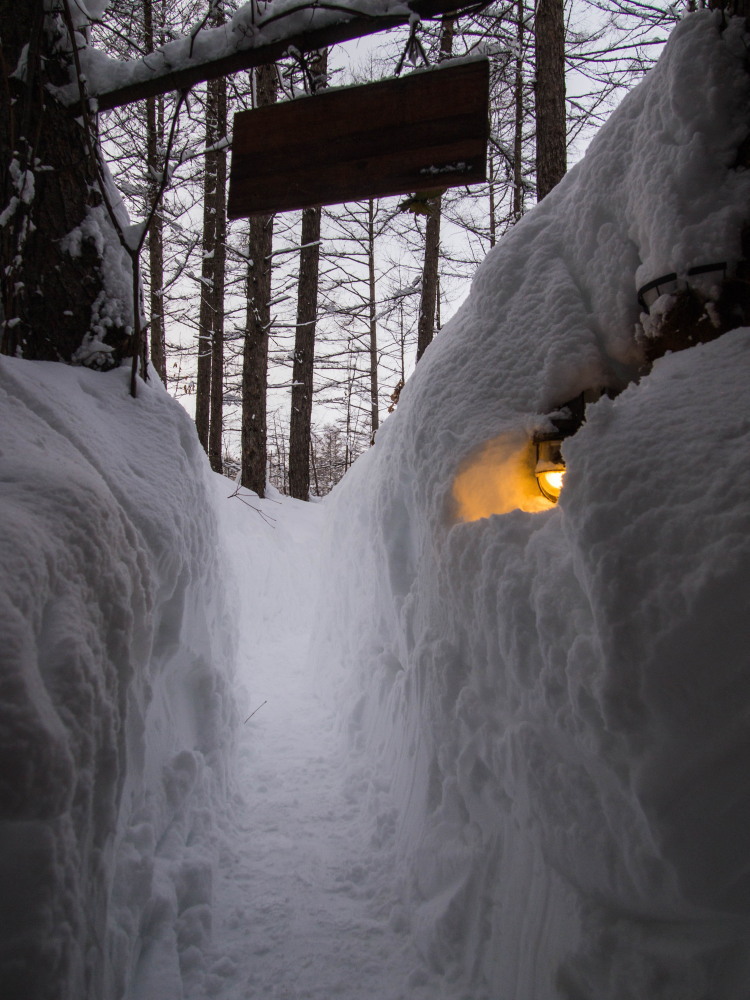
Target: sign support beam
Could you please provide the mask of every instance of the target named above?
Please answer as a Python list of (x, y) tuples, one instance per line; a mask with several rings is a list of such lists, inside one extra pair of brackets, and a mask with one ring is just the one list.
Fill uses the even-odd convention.
[[(336, 3), (336, 14), (331, 15), (330, 6), (324, 3), (318, 5), (314, 1), (284, 12), (276, 23), (276, 40), (239, 49), (211, 60), (197, 61), (174, 70), (166, 70), (127, 85), (88, 95), (97, 100), (98, 111), (105, 111), (147, 98), (174, 91), (186, 90), (202, 82), (280, 60), (291, 47), (304, 54), (346, 41), (409, 24), (414, 15), (427, 19), (460, 14), (483, 7), (487, 1), (460, 4), (453, 0), (411, 0), (408, 4), (400, 5), (397, 13), (367, 14), (353, 8), (350, 12)], [(317, 11), (325, 11), (330, 15), (320, 27), (284, 31), (284, 18), (288, 16), (294, 25), (299, 25), (299, 13), (309, 11), (312, 20)], [(258, 23), (259, 30), (269, 24), (270, 18)], [(271, 34), (271, 29), (266, 28), (265, 34)]]

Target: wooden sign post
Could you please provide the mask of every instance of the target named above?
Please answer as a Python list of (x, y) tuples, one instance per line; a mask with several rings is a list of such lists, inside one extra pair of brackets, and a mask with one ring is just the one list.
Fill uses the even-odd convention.
[(368, 85), (329, 90), (313, 96), (235, 114), (228, 212), (230, 219), (310, 207), (475, 183), (486, 180), (486, 149), (489, 132), (489, 65), (487, 59), (471, 59)]

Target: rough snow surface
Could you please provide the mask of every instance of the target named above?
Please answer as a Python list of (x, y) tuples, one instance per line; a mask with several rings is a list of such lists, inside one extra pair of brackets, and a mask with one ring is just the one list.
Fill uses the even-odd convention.
[[(190, 419), (158, 386), (140, 385), (136, 401), (128, 396), (129, 375), (124, 369), (102, 374), (56, 364), (1, 359), (0, 404), (4, 433), (0, 448), (2, 691), (0, 750), (2, 757), (0, 994), (9, 1000), (181, 1000), (279, 998), (290, 1000), (483, 1000), (439, 981), (415, 948), (401, 901), (394, 855), (395, 812), (384, 780), (351, 765), (338, 723), (338, 689), (313, 671), (310, 640), (330, 582), (320, 577), (318, 559), (326, 508), (283, 498), (262, 501), (209, 472)], [(373, 830), (366, 804), (376, 807), (378, 820)]]
[[(246, 707), (241, 725), (238, 794), (234, 803), (235, 825), (226, 839), (215, 891), (212, 950), (209, 954), (195, 953), (195, 969), (186, 975), (186, 997), (190, 1000), (218, 997), (227, 1000), (331, 1000), (482, 1000), (479, 994), (466, 995), (434, 975), (415, 949), (402, 905), (393, 854), (395, 813), (383, 779), (364, 768), (352, 768), (337, 722), (338, 691), (313, 670), (310, 637), (331, 582), (320, 577), (318, 560), (327, 507), (283, 498), (262, 501), (242, 490), (243, 497), (225, 500), (222, 509), (240, 595), (242, 630), (237, 674), (245, 687)], [(372, 829), (364, 803), (377, 803), (378, 824)], [(232, 492), (224, 479), (225, 494)]]
[[(338, 594), (320, 625), (321, 668), (338, 680), (356, 766), (370, 766), (393, 796), (401, 899), (416, 943), (432, 970), (502, 1000), (744, 1000), (750, 991), (750, 864), (747, 723), (750, 701), (746, 622), (750, 611), (748, 488), (750, 330), (661, 359), (641, 380), (636, 289), (651, 278), (703, 264), (738, 261), (750, 187), (750, 171), (735, 168), (738, 147), (748, 134), (744, 25), (704, 11), (678, 25), (657, 68), (626, 98), (580, 164), (504, 238), (479, 269), (468, 300), (428, 350), (369, 454), (360, 459), (334, 495), (327, 567)], [(585, 389), (626, 387), (619, 397), (589, 404), (585, 426), (563, 446), (568, 472), (558, 507), (532, 500), (531, 434), (549, 427), (546, 416)], [(481, 495), (477, 513), (464, 515), (461, 497), (468, 482)]]
[(137, 401), (128, 396), (129, 373), (123, 369), (102, 375), (57, 364), (2, 358), (0, 364), (0, 627), (2, 646), (0, 737), (0, 882), (0, 991), (3, 997), (111, 1000), (134, 988), (141, 997), (180, 997), (180, 934), (210, 903), (218, 817), (228, 789), (234, 719), (228, 676), (233, 665), (231, 607), (225, 596), (212, 483), (190, 419), (160, 386), (140, 386)]
[[(0, 971), (3, 997), (73, 1000), (329, 1000), (746, 1000), (750, 992), (750, 796), (748, 792), (750, 480), (750, 329), (665, 357), (642, 377), (636, 288), (663, 273), (739, 258), (750, 171), (735, 169), (737, 147), (748, 136), (744, 25), (704, 11), (678, 26), (657, 69), (622, 105), (579, 166), (487, 257), (465, 306), (427, 351), (396, 410), (328, 504), (229, 497), (227, 481), (209, 475), (191, 422), (157, 385), (127, 396), (127, 376), (0, 358), (0, 625), (2, 632)], [(586, 424), (563, 446), (568, 468), (562, 498), (554, 509), (534, 498), (529, 440), (554, 411), (583, 389), (625, 390), (588, 406)], [(245, 708), (238, 718), (228, 689), (236, 618)], [(238, 738), (240, 783), (229, 780)]]

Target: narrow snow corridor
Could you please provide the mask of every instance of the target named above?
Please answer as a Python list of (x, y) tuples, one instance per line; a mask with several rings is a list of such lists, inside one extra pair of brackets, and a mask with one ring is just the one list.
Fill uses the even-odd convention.
[(341, 756), (343, 742), (335, 727), (333, 695), (320, 687), (308, 657), (316, 604), (326, 583), (318, 578), (316, 563), (325, 507), (284, 499), (280, 502), (251, 500), (272, 523), (235, 497), (226, 506), (232, 522), (230, 544), (237, 570), (243, 631), (238, 670), (248, 692), (246, 715), (256, 712), (240, 729), (239, 797), (235, 804), (236, 832), (228, 832), (215, 888), (211, 957), (193, 975), (187, 970), (187, 996), (192, 1000), (205, 997), (310, 1000), (338, 997), (348, 1000), (419, 1000), (447, 995), (423, 967), (404, 928), (389, 858), (387, 828), (378, 844), (364, 830), (362, 807), (375, 793), (368, 778), (353, 782)]
[[(0, 999), (13, 1000), (747, 1000), (750, 996), (750, 669), (746, 626), (750, 616), (750, 300), (749, 37), (745, 19), (703, 9), (680, 20), (656, 68), (622, 101), (579, 164), (497, 244), (477, 271), (468, 299), (427, 350), (377, 437), (323, 504), (234, 494), (230, 481), (212, 473), (189, 413), (154, 378), (129, 395), (130, 372), (0, 357), (0, 804)], [(545, 464), (539, 447), (586, 403), (584, 423), (559, 442), (566, 483), (556, 507), (532, 512), (487, 456), (494, 453), (532, 491)], [(675, 285), (643, 311), (645, 289), (660, 289), (670, 275)], [(461, 502), (469, 471), (471, 511)]]

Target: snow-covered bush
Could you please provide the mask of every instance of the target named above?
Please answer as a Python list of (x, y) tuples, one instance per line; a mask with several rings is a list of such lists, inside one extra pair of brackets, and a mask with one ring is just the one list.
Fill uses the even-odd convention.
[[(323, 629), (323, 661), (351, 694), (347, 720), (353, 743), (375, 764), (371, 792), (379, 837), (393, 802), (399, 812), (394, 832), (403, 871), (405, 907), (423, 951), (446, 976), (471, 977), (470, 996), (524, 1000), (743, 1000), (750, 987), (750, 862), (747, 721), (750, 697), (746, 627), (750, 606), (750, 470), (750, 331), (743, 329), (662, 359), (642, 378), (637, 289), (656, 277), (706, 264), (738, 262), (750, 195), (750, 172), (736, 168), (738, 148), (748, 135), (747, 37), (740, 19), (722, 30), (721, 14), (701, 12), (678, 25), (657, 68), (626, 98), (577, 168), (488, 255), (467, 301), (425, 355), (375, 443), (335, 492), (331, 574), (341, 582)], [(568, 473), (558, 506), (532, 500), (535, 480), (524, 456), (547, 415), (588, 388), (625, 388), (618, 397), (589, 404), (583, 428), (563, 446)], [(478, 482), (497, 514), (463, 520), (453, 484), (479, 459)]]

